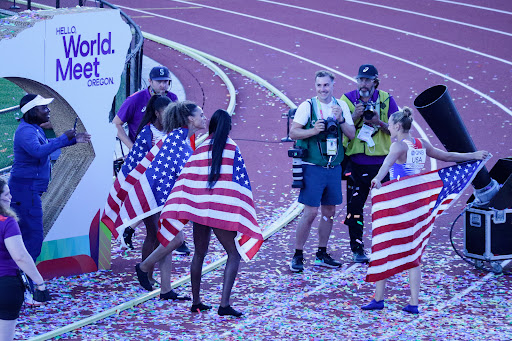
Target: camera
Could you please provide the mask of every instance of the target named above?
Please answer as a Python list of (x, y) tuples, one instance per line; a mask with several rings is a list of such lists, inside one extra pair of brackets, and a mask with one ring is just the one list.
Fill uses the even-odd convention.
[(328, 117), (328, 118), (324, 120), (325, 128), (325, 133), (329, 135), (332, 135), (337, 136), (338, 131), (337, 126), (338, 128), (338, 123), (336, 119), (331, 117)]
[(363, 103), (364, 107), (363, 115), (364, 119), (369, 120), (371, 120), (375, 114), (374, 112), (375, 108), (375, 103), (371, 102)]
[(307, 156), (307, 149), (297, 148), (293, 148), (288, 151), (288, 156), (292, 158), (292, 176), (293, 180), (292, 184), (292, 188), (304, 188), (303, 178), (302, 159)]

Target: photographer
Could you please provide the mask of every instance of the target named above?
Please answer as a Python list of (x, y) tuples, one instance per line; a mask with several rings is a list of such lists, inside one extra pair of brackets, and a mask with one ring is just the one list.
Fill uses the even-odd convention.
[(347, 103), (338, 102), (333, 96), (334, 75), (327, 71), (317, 71), (315, 77), (315, 88), (318, 95), (302, 103), (297, 110), (290, 131), (290, 138), (297, 140), (297, 147), (304, 149), (308, 153), (303, 158), (303, 178), (304, 185), (300, 192), (298, 201), (305, 205), (303, 215), (297, 226), (295, 245), (295, 252), (290, 265), (291, 272), (299, 272), (303, 270), (303, 248), (309, 236), (312, 224), (318, 213), (318, 207), (321, 207), (321, 217), (318, 229), (318, 251), (316, 255), (315, 265), (333, 268), (341, 267), (341, 263), (334, 260), (327, 252), (327, 244), (332, 229), (335, 206), (341, 204), (342, 200), (341, 183), (341, 165), (344, 155), (342, 140), (343, 135), (353, 140), (355, 130)]
[(363, 236), (364, 221), (363, 216), (363, 209), (370, 190), (371, 181), (377, 174), (389, 150), (391, 144), (390, 133), (388, 129), (388, 117), (398, 110), (396, 102), (388, 93), (377, 89), (379, 82), (377, 69), (373, 65), (365, 64), (360, 66), (358, 74), (356, 78), (358, 89), (344, 94), (340, 100), (348, 105), (356, 128), (355, 139), (349, 140), (344, 138), (345, 153), (349, 158), (350, 173), (347, 173), (347, 212), (345, 223), (349, 229), (351, 249), (353, 253), (353, 261), (359, 263), (365, 263), (369, 261), (364, 251)]

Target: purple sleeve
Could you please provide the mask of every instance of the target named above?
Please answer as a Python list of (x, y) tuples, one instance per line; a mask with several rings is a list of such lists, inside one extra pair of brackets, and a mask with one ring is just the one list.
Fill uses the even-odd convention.
[(0, 223), (2, 226), (3, 238), (4, 240), (10, 237), (18, 235), (21, 235), (21, 232), (17, 223), (14, 218), (10, 217), (9, 216), (6, 220)]
[(389, 101), (388, 118), (394, 113), (399, 110), (397, 105), (393, 97), (390, 95)]
[(118, 112), (117, 111), (117, 115), (122, 122), (131, 122), (134, 114), (135, 105), (134, 104), (134, 94), (126, 99), (121, 106)]

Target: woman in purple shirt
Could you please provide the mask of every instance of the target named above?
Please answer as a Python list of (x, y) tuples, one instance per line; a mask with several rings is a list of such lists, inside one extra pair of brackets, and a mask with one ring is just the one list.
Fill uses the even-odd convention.
[[(13, 340), (14, 336), (14, 330), (21, 306), (24, 300), (24, 286), (19, 271), (20, 269), (24, 272), (33, 280), (36, 291), (43, 292), (49, 297), (44, 281), (37, 269), (32, 258), (25, 248), (17, 221), (17, 215), (10, 209), (11, 197), (9, 188), (5, 180), (0, 178), (0, 289), (0, 340)], [(35, 295), (37, 301), (41, 295)]]

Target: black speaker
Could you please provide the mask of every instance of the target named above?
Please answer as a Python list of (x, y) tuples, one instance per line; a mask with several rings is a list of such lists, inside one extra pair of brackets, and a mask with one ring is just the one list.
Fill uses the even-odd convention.
[[(454, 152), (473, 152), (477, 150), (457, 110), (445, 85), (436, 85), (422, 92), (414, 101), (414, 105), (441, 142), (447, 151)], [(491, 178), (486, 168), (484, 166), (476, 176), (472, 183), (476, 190), (488, 186), (491, 182)]]

